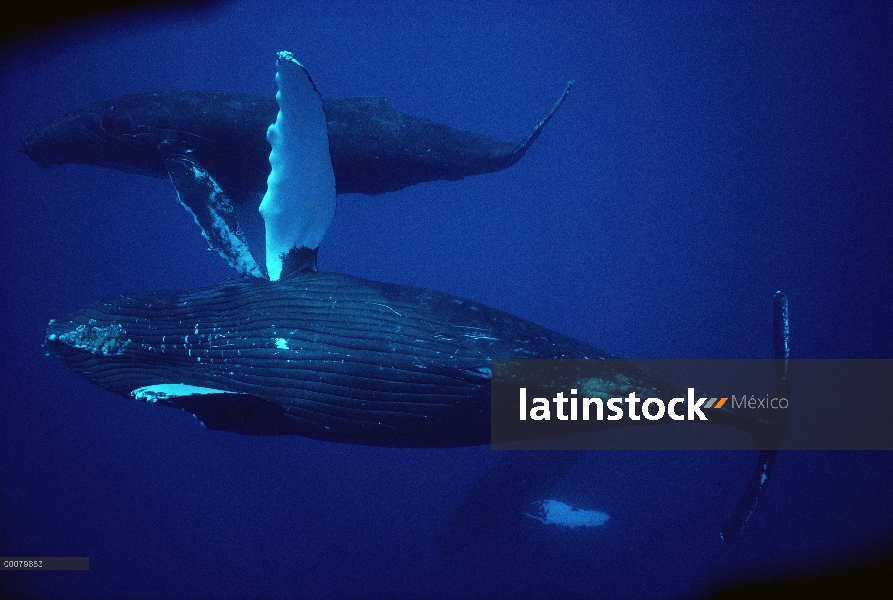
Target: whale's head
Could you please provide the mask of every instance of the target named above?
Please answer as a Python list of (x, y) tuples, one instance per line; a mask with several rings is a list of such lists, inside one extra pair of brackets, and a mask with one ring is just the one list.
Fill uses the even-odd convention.
[(25, 137), (19, 149), (36, 163), (47, 168), (55, 165), (73, 163), (103, 166), (148, 175), (154, 175), (163, 170), (162, 160), (157, 151), (159, 132), (135, 126), (138, 121), (132, 117), (137, 97), (126, 96), (114, 100), (99, 102), (66, 114), (62, 117), (36, 127)]
[(104, 315), (95, 310), (96, 305), (60, 319), (50, 321), (45, 332), (45, 348), (60, 359), (65, 365), (89, 380), (113, 391), (127, 394), (129, 385), (119, 386), (119, 375), (133, 359), (129, 354), (134, 348), (134, 341), (127, 331), (124, 323), (110, 315)]
[(46, 331), (46, 346), (49, 351), (63, 359), (96, 357), (121, 355), (131, 341), (126, 335), (123, 326), (115, 323), (97, 324), (94, 320), (82, 319), (77, 314), (61, 321), (50, 321)]
[[(229, 431), (249, 435), (280, 435), (296, 432), (294, 423), (286, 417), (283, 405), (252, 395), (231, 390), (219, 378), (213, 383), (213, 373), (205, 373), (199, 356), (191, 361), (193, 351), (202, 343), (190, 345), (188, 336), (179, 336), (180, 348), (170, 349), (173, 365), (165, 361), (164, 332), (155, 337), (153, 325), (140, 327), (140, 316), (113, 315), (116, 308), (127, 312), (132, 305), (125, 297), (96, 304), (60, 320), (51, 320), (46, 331), (45, 347), (77, 373), (105, 390), (140, 401), (181, 409), (194, 415), (208, 429)], [(194, 366), (178, 369), (175, 364), (190, 363)], [(153, 340), (163, 342), (161, 347), (153, 347)], [(199, 340), (209, 341), (207, 337), (195, 336)]]

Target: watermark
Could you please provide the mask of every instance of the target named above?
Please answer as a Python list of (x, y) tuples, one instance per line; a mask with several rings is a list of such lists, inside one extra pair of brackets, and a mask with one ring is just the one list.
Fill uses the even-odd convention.
[[(554, 412), (556, 419), (564, 421), (577, 421), (578, 417), (585, 421), (598, 420), (618, 421), (624, 419), (624, 407), (621, 405), (626, 404), (626, 418), (635, 422), (644, 418), (651, 421), (659, 421), (665, 418), (676, 421), (689, 420), (709, 420), (702, 410), (721, 409), (729, 399), (728, 397), (712, 398), (701, 397), (696, 400), (694, 388), (688, 388), (687, 398), (673, 398), (667, 404), (660, 398), (639, 398), (633, 391), (625, 398), (612, 398), (605, 400), (601, 398), (577, 397), (578, 390), (572, 387), (569, 397), (565, 397), (563, 392), (558, 392), (550, 401), (555, 404)], [(733, 395), (731, 406), (738, 408), (764, 408), (769, 405), (773, 408), (786, 409), (790, 402), (785, 398), (766, 398), (757, 399), (752, 394), (749, 400), (745, 393), (739, 402)], [(529, 414), (531, 420), (551, 420), (553, 413), (550, 409), (550, 402), (546, 397), (532, 398)], [(528, 418), (527, 388), (519, 387), (519, 420), (524, 421)], [(676, 412), (683, 407), (687, 409), (680, 413)], [(569, 403), (569, 414), (564, 411)], [(641, 401), (641, 411), (636, 410)], [(608, 416), (604, 417), (607, 409)]]
[(89, 570), (89, 557), (2, 557), (0, 560), (0, 570), (8, 571), (12, 570), (35, 571), (68, 570)]
[(611, 360), (494, 360), (491, 366), (491, 443), (494, 448), (551, 449), (893, 449), (893, 360), (799, 360), (788, 362), (787, 379), (779, 378), (780, 360), (679, 360), (639, 361)]
[[(695, 389), (689, 386), (687, 398), (673, 398), (667, 404), (660, 398), (640, 398), (632, 391), (627, 398), (612, 398), (605, 400), (599, 398), (577, 397), (578, 390), (572, 387), (569, 397), (565, 397), (564, 392), (558, 392), (551, 400), (554, 405), (554, 413), (550, 408), (550, 400), (545, 397), (533, 398), (529, 406), (527, 398), (527, 388), (519, 387), (519, 420), (524, 421), (528, 419), (540, 421), (551, 420), (553, 413), (558, 420), (601, 420), (618, 421), (624, 419), (624, 407), (621, 405), (626, 404), (626, 419), (637, 421), (643, 418), (652, 421), (659, 421), (665, 418), (676, 421), (689, 420), (709, 420), (707, 415), (701, 410), (722, 409), (730, 397), (695, 398)], [(770, 397), (757, 398), (753, 395), (742, 394), (739, 401), (734, 395), (731, 395), (731, 408), (752, 409), (761, 408), (788, 409), (789, 403), (787, 398)], [(687, 409), (680, 413), (676, 412), (683, 407)], [(641, 401), (641, 411), (636, 410)], [(565, 408), (569, 403), (569, 413)], [(608, 416), (604, 417), (607, 409)]]

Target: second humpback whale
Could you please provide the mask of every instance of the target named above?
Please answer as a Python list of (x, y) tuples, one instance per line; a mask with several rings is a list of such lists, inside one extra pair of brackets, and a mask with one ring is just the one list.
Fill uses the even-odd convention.
[[(265, 132), (277, 115), (277, 105), (273, 98), (251, 94), (216, 91), (187, 90), (134, 94), (95, 103), (32, 129), (19, 148), (41, 167), (69, 163), (96, 165), (163, 178), (169, 174), (160, 149), (165, 142), (190, 150), (194, 161), (212, 175), (235, 202), (252, 193), (263, 193), (270, 170)], [(517, 142), (503, 141), (458, 129), (396, 110), (386, 97), (324, 98), (330, 154), (338, 193), (380, 194), (431, 180), (458, 180), (467, 176), (503, 170), (521, 159), (565, 98), (571, 86), (570, 82), (556, 103), (525, 138)]]
[[(246, 277), (204, 289), (131, 293), (102, 301), (47, 326), (46, 346), (74, 371), (106, 390), (151, 403), (183, 409), (197, 416), (209, 428), (253, 435), (297, 434), (324, 440), (384, 446), (439, 447), (485, 444), (489, 441), (491, 360), (500, 358), (605, 359), (609, 355), (589, 345), (488, 306), (432, 290), (375, 282), (316, 270), (316, 251), (334, 212), (335, 187), (322, 100), (304, 68), (288, 53), (280, 53), (277, 64), (279, 114), (266, 135), (272, 146), (267, 193), (259, 207), (266, 225), (266, 268), (259, 266), (241, 236), (225, 190), (193, 161), (189, 151), (174, 147), (168, 158), (169, 169), (193, 173), (188, 205), (211, 242)], [(481, 515), (498, 508), (522, 513), (552, 481), (575, 462), (563, 458), (561, 468), (543, 477), (537, 487), (528, 485), (530, 470), (543, 462), (519, 460), (482, 480), (453, 519), (453, 546), (466, 544)], [(655, 378), (626, 361), (611, 361), (613, 372), (605, 380), (619, 397), (631, 392), (663, 396), (674, 393), (662, 378)], [(759, 499), (771, 473), (775, 455), (763, 452), (753, 482), (723, 533), (733, 538)], [(726, 406), (711, 413), (711, 421), (743, 429), (762, 443), (782, 430)]]

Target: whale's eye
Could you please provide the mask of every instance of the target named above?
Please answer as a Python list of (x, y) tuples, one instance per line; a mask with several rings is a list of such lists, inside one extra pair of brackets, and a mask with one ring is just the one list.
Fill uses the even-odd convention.
[(125, 117), (119, 114), (113, 112), (103, 116), (101, 122), (102, 129), (107, 133), (111, 135), (122, 135), (133, 132), (133, 123), (129, 117)]

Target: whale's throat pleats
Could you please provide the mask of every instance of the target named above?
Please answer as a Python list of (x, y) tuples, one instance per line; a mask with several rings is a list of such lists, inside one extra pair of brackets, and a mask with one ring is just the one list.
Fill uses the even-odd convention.
[(271, 280), (278, 280), (282, 272), (283, 257), (293, 248), (306, 247), (313, 250), (318, 247), (334, 215), (335, 207), (335, 181), (329, 151), (326, 119), (320, 96), (304, 67), (289, 52), (279, 52), (278, 57), (276, 79), (279, 90), (276, 96), (280, 109), (274, 124), (268, 128), (267, 138), (272, 147), (270, 158), (271, 169), (266, 192), (259, 209), (265, 221), (267, 270)]

